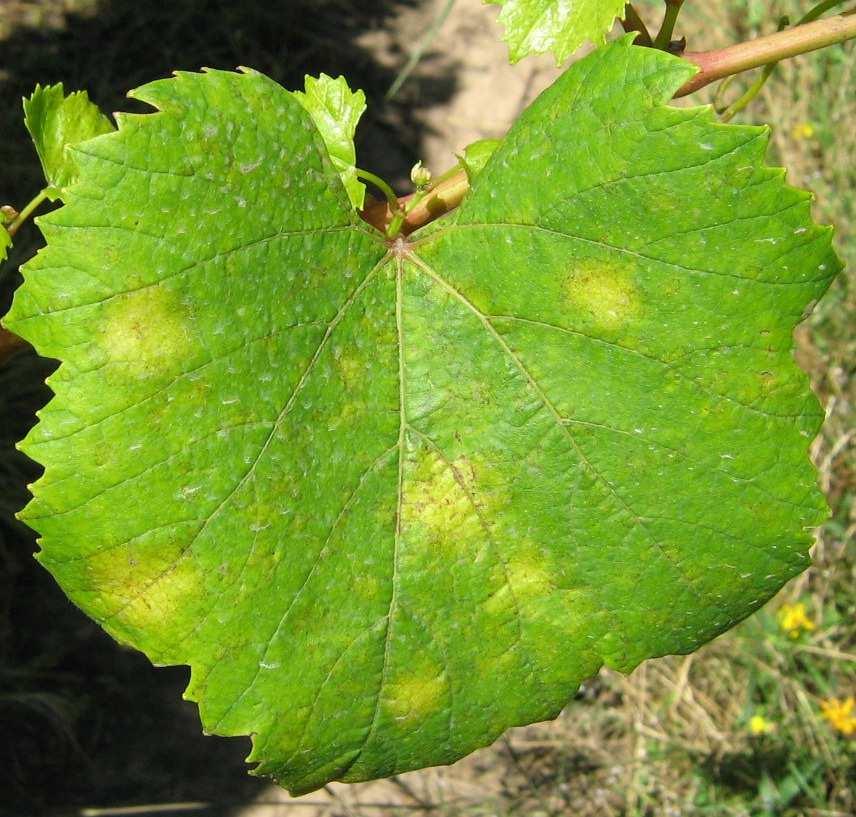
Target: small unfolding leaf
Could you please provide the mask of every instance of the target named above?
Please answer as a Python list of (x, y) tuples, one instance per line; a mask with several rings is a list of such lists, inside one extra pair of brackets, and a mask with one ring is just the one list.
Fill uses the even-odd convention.
[(48, 246), (26, 265), (9, 326), (62, 365), (49, 381), (55, 395), (23, 449), (47, 469), (23, 518), (41, 535), (41, 560), (73, 600), (117, 638), (144, 650), (155, 663), (191, 666), (189, 690), (209, 733), (253, 736), (252, 761), (294, 792), (454, 761), (510, 727), (554, 717), (601, 664), (627, 671), (647, 657), (692, 650), (748, 615), (807, 565), (812, 530), (826, 515), (807, 449), (824, 416), (793, 356), (793, 329), (839, 268), (828, 230), (811, 222), (809, 194), (787, 187), (781, 171), (765, 166), (767, 129), (718, 124), (709, 108), (672, 108), (665, 103), (695, 70), (680, 59), (621, 40), (577, 62), (523, 114), (478, 175), (461, 207), (410, 236), (390, 243), (356, 215), (311, 119), (295, 96), (258, 73), (182, 73), (134, 92), (159, 112), (121, 118), (119, 132), (91, 141), (77, 152), (81, 175), (62, 208), (38, 219)]
[(624, 8), (624, 0), (483, 0), (487, 3), (503, 6), (498, 19), (505, 27), (504, 38), (508, 44), (510, 61), (514, 63), (529, 55), (552, 52), (560, 65), (586, 42), (602, 43), (607, 33)]
[(463, 153), (458, 156), (461, 165), (464, 169), (471, 184), (487, 163), (490, 158), (496, 150), (501, 145), (501, 140), (487, 138), (476, 141), (465, 147)]
[(44, 87), (37, 85), (32, 95), (24, 100), (25, 124), (32, 138), (39, 156), (52, 199), (59, 198), (64, 188), (74, 180), (76, 173), (74, 157), (67, 149), (96, 136), (112, 131), (114, 127), (109, 120), (89, 99), (85, 90), (65, 95), (63, 85), (59, 84)]
[(322, 73), (318, 78), (305, 76), (305, 92), (293, 92), (295, 96), (311, 116), (323, 139), (333, 164), (339, 173), (353, 207), (358, 210), (364, 206), (365, 186), (356, 175), (356, 159), (354, 137), (357, 125), (366, 108), (365, 97), (363, 90), (351, 91), (344, 77), (332, 78)]
[(9, 246), (10, 248), (12, 242), (10, 234), (4, 226), (0, 223), (0, 262), (4, 261), (7, 257)]

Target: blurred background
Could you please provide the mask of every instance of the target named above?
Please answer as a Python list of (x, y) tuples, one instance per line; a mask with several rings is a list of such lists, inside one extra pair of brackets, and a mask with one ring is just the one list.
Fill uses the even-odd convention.
[[(856, 44), (850, 43), (781, 64), (758, 98), (737, 120), (773, 124), (772, 162), (788, 167), (790, 182), (816, 191), (816, 218), (836, 224), (838, 250), (849, 265), (798, 332), (798, 354), (827, 410), (826, 426), (811, 450), (832, 510), (814, 548), (814, 566), (750, 619), (695, 654), (649, 661), (628, 677), (605, 671), (587, 682), (557, 721), (516, 730), (457, 764), (354, 787), (337, 784), (297, 800), (244, 772), (249, 740), (202, 737), (195, 706), (181, 700), (186, 668), (153, 668), (143, 656), (115, 644), (69, 603), (33, 558), (33, 536), (13, 519), (39, 469), (13, 451), (49, 395), (41, 382), (51, 366), (26, 349), (0, 361), (0, 815), (240, 815), (246, 817), (395, 815), (399, 814), (628, 816), (763, 815), (843, 817), (856, 813), (856, 627), (856, 241)], [(525, 105), (558, 74), (550, 59), (530, 59), (509, 67), (493, 9), (471, 0), (167, 0), (0, 0), (0, 204), (24, 205), (41, 187), (40, 168), (23, 126), (20, 99), (38, 83), (64, 82), (67, 90), (85, 89), (105, 111), (139, 109), (124, 92), (178, 68), (253, 66), (290, 88), (302, 87), (304, 73), (343, 74), (368, 96), (369, 109), (358, 132), (359, 165), (384, 176), (405, 193), (410, 166), (419, 158), (437, 173), (454, 164), (454, 153), (478, 137), (501, 136)], [(697, 51), (773, 31), (783, 14), (795, 20), (811, 6), (797, 0), (688, 0), (677, 28)], [(39, 232), (31, 224), (19, 233), (12, 258), (0, 271), (0, 316), (18, 282), (17, 266), (38, 248)], [(650, 0), (638, 6), (646, 20), (659, 23), (661, 4)], [(735, 81), (725, 96), (736, 97), (751, 77)], [(710, 100), (710, 90), (680, 104)]]

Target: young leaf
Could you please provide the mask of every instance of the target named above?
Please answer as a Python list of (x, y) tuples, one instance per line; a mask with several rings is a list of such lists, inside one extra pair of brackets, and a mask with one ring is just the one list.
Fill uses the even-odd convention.
[(525, 112), (474, 182), (469, 198), (450, 216), (391, 244), (358, 219), (309, 117), (291, 94), (259, 74), (180, 74), (134, 93), (161, 112), (121, 118), (118, 133), (91, 142), (78, 153), (82, 177), (63, 208), (38, 220), (49, 244), (28, 266), (8, 324), (62, 366), (49, 380), (55, 395), (23, 449), (47, 468), (24, 518), (42, 535), (40, 558), (73, 600), (117, 638), (144, 650), (155, 663), (192, 666), (188, 697), (198, 702), (208, 732), (253, 736), (252, 761), (294, 792), (453, 761), (513, 726), (553, 717), (601, 664), (628, 671), (646, 657), (692, 650), (749, 614), (807, 565), (812, 529), (826, 513), (806, 451), (824, 416), (793, 356), (792, 330), (838, 269), (828, 230), (811, 223), (809, 198), (764, 164), (767, 129), (717, 124), (709, 108), (677, 109), (664, 104), (694, 70), (682, 60), (622, 40), (577, 62)]
[(317, 78), (305, 76), (305, 92), (293, 92), (295, 96), (311, 116), (325, 143), (334, 167), (338, 170), (352, 205), (357, 211), (363, 208), (366, 186), (357, 178), (354, 136), (358, 122), (366, 108), (365, 97), (362, 89), (352, 93), (344, 77), (332, 78), (323, 73)]
[(0, 222), (0, 262), (4, 261), (7, 258), (8, 250), (12, 243), (10, 234), (6, 228)]
[(474, 179), (487, 163), (490, 158), (496, 150), (501, 145), (501, 140), (486, 138), (472, 143), (464, 148), (463, 154), (458, 156), (461, 165), (466, 172), (469, 183), (472, 184)]
[(510, 61), (514, 63), (529, 55), (553, 52), (558, 65), (562, 63), (587, 41), (599, 44), (604, 42), (605, 36), (624, 9), (625, 0), (483, 0), (487, 3), (503, 5), (498, 19), (505, 27), (504, 38), (508, 44)]
[(74, 160), (66, 149), (86, 140), (113, 130), (113, 126), (107, 118), (89, 99), (85, 91), (74, 92), (65, 97), (62, 83), (44, 87), (37, 85), (31, 97), (24, 99), (25, 124), (33, 140), (42, 165), (52, 201), (60, 197), (63, 191), (73, 180), (76, 174)]

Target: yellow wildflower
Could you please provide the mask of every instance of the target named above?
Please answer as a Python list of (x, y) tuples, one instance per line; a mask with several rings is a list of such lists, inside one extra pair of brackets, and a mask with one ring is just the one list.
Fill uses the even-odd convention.
[(785, 604), (780, 608), (778, 616), (781, 628), (792, 638), (796, 638), (804, 631), (811, 631), (815, 629), (815, 623), (807, 616), (806, 611), (805, 604), (801, 603), (794, 604)]
[(793, 127), (792, 132), (793, 139), (802, 140), (813, 138), (815, 131), (813, 125), (809, 122), (800, 122)]
[(769, 734), (775, 731), (776, 727), (775, 724), (769, 721), (762, 715), (757, 714), (751, 717), (748, 724), (749, 732), (753, 735), (762, 735)]
[(822, 715), (834, 729), (847, 736), (856, 735), (856, 715), (854, 711), (856, 700), (853, 696), (849, 696), (845, 699), (831, 698), (822, 700), (820, 704)]

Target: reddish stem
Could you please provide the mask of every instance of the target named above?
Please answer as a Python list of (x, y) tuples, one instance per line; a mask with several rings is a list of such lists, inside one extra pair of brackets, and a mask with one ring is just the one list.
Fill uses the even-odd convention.
[[(419, 227), (437, 218), (458, 206), (469, 188), (468, 179), (464, 169), (441, 182), (428, 193), (407, 215), (402, 225), (401, 234), (407, 235)], [(384, 233), (393, 216), (388, 202), (374, 200), (360, 214), (364, 220)], [(404, 209), (413, 194), (399, 198), (399, 205)]]
[(684, 96), (725, 77), (845, 41), (856, 36), (856, 14), (848, 13), (823, 19), (721, 49), (705, 52), (685, 52), (682, 57), (700, 67), (699, 73), (677, 91), (676, 97)]
[[(822, 19), (722, 49), (706, 52), (687, 52), (681, 56), (701, 68), (699, 73), (677, 91), (675, 97), (685, 96), (719, 79), (754, 68), (845, 41), (856, 36), (856, 13), (849, 11), (841, 15)], [(437, 185), (408, 215), (400, 232), (406, 235), (459, 205), (470, 186), (464, 169)], [(388, 203), (373, 201), (361, 213), (362, 218), (383, 232), (392, 216)], [(404, 207), (410, 195), (398, 200)]]

